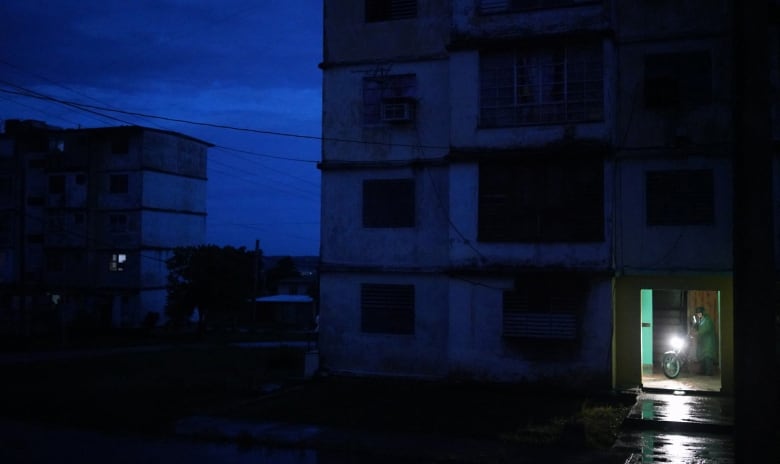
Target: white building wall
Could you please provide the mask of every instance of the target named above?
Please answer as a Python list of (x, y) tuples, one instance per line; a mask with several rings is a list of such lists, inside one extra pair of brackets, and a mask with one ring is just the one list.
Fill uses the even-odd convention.
[(486, 380), (533, 381), (564, 376), (574, 382), (604, 382), (609, 371), (609, 356), (612, 333), (612, 288), (611, 279), (607, 277), (593, 279), (586, 305), (581, 314), (581, 325), (577, 355), (546, 358), (540, 357), (538, 351), (530, 350), (524, 351), (522, 343), (515, 342), (502, 336), (502, 292), (513, 288), (513, 279), (483, 278), (474, 279), (451, 279), (449, 292), (450, 312), (448, 330), (449, 375), (466, 376)]
[[(617, 267), (626, 272), (654, 270), (680, 270), (690, 272), (729, 272), (732, 266), (732, 187), (731, 160), (722, 158), (689, 157), (683, 160), (659, 159), (621, 160), (618, 184), (620, 191), (620, 200), (618, 204), (618, 239), (615, 252)], [(654, 170), (675, 170), (680, 169), (713, 169), (715, 224), (676, 226), (647, 226), (646, 172)]]
[[(384, 374), (422, 376), (443, 376), (447, 370), (447, 331), (442, 329), (447, 326), (447, 305), (442, 303), (448, 300), (448, 288), (447, 279), (441, 276), (403, 273), (331, 273), (321, 275), (320, 312), (320, 347), (323, 363), (333, 370), (372, 374)], [(408, 335), (365, 333), (361, 331), (361, 317), (360, 286), (364, 283), (400, 284), (413, 284), (415, 288), (415, 316), (414, 333)]]

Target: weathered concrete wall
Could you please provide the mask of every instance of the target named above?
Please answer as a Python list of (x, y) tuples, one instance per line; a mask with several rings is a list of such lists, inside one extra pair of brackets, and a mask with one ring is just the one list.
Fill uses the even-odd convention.
[(325, 64), (341, 62), (380, 62), (389, 58), (394, 59), (404, 57), (433, 55), (443, 53), (447, 41), (450, 28), (450, 1), (443, 0), (418, 1), (417, 17), (413, 19), (373, 22), (365, 22), (365, 2), (357, 2), (350, 0), (329, 0), (324, 3), (324, 15), (327, 26), (323, 43), (323, 56)]
[[(691, 157), (682, 160), (658, 159), (621, 160), (617, 174), (620, 193), (617, 215), (616, 267), (623, 272), (653, 271), (658, 273), (683, 270), (689, 272), (729, 272), (732, 267), (732, 191), (731, 160), (727, 158)], [(650, 170), (708, 169), (713, 169), (715, 224), (709, 225), (665, 226), (647, 226), (645, 174)]]
[[(447, 371), (447, 331), (447, 305), (442, 303), (448, 300), (447, 280), (442, 276), (396, 272), (384, 274), (331, 273), (323, 274), (321, 279), (320, 310), (320, 345), (323, 367), (337, 370), (363, 373), (424, 376), (441, 376)], [(410, 284), (415, 285), (415, 316), (414, 333), (406, 335), (366, 333), (361, 332), (360, 287), (361, 283)]]
[(141, 194), (141, 202), (143, 207), (167, 210), (174, 212), (205, 213), (206, 209), (206, 180), (151, 171), (144, 171), (142, 175), (141, 183), (143, 190)]
[(513, 343), (502, 336), (502, 292), (513, 288), (513, 278), (480, 278), (476, 280), (451, 280), (449, 297), (450, 307), (448, 343), (450, 374), (454, 376), (465, 376), (488, 380), (536, 381), (566, 378), (571, 381), (595, 383), (603, 387), (609, 383), (609, 354), (611, 342), (612, 292), (611, 280), (607, 278), (593, 279), (585, 306), (580, 314), (581, 320), (579, 346), (573, 355), (545, 359), (537, 350), (530, 348), (524, 350), (522, 342)]

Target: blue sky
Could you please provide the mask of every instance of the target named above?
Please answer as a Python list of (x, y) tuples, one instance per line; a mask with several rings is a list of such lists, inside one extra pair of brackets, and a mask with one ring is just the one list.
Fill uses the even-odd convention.
[[(0, 10), (0, 119), (38, 119), (63, 128), (97, 127), (132, 124), (180, 132), (218, 145), (209, 151), (207, 243), (253, 248), (257, 239), (266, 255), (317, 255), (319, 250), (320, 174), (315, 165), (320, 158), (321, 108), (321, 71), (317, 68), (322, 56), (322, 0), (87, 0), (73, 1), (2, 0)], [(65, 101), (141, 114), (234, 127), (241, 130), (222, 129), (100, 110), (91, 113), (59, 103), (11, 93), (28, 91)]]

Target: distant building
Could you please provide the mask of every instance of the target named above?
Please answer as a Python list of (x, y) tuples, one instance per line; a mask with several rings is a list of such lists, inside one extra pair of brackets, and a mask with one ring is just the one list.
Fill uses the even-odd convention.
[(0, 331), (27, 334), (49, 331), (63, 324), (87, 327), (136, 327), (155, 317), (162, 318), (166, 299), (166, 260), (175, 246), (200, 245), (205, 241), (206, 215), (206, 153), (211, 144), (178, 133), (136, 126), (62, 130), (37, 121), (6, 120), (4, 133), (0, 137), (0, 301)]
[[(694, 306), (704, 305), (718, 322), (722, 390), (733, 391), (732, 190), (731, 160), (734, 149), (731, 1), (655, 2), (630, 1), (386, 0), (324, 1), (323, 113), (320, 344), (324, 367), (336, 371), (509, 380), (563, 379), (584, 384), (622, 386), (641, 384), (644, 373), (657, 368), (669, 334), (684, 330)], [(777, 91), (777, 40), (771, 42), (771, 79)]]

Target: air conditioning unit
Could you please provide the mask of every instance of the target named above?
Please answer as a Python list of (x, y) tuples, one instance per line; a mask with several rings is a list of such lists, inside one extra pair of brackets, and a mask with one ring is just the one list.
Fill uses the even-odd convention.
[(409, 122), (414, 120), (415, 106), (413, 101), (386, 101), (381, 103), (381, 119), (385, 122)]

